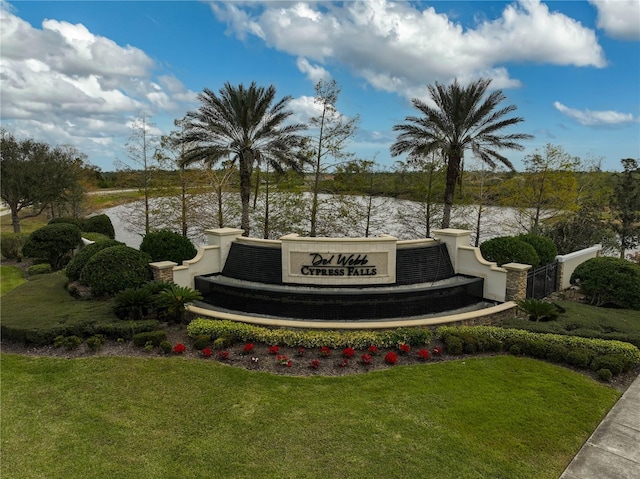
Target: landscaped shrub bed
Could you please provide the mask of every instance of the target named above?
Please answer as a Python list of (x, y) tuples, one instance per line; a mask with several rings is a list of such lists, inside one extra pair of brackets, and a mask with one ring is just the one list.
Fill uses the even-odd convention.
[(293, 347), (318, 348), (324, 346), (331, 348), (342, 348), (351, 347), (357, 349), (365, 349), (372, 345), (379, 347), (396, 347), (400, 344), (407, 344), (413, 346), (422, 346), (430, 344), (432, 333), (429, 329), (419, 328), (399, 328), (391, 330), (377, 331), (348, 331), (344, 332), (277, 329), (272, 329), (241, 323), (229, 321), (198, 318), (192, 321), (187, 328), (189, 336), (195, 338), (202, 335), (208, 335), (214, 340), (220, 337), (231, 337), (239, 341), (253, 341), (276, 345), (282, 345)]
[(466, 327), (454, 327), (444, 326), (437, 329), (437, 335), (445, 345), (445, 350), (450, 354), (457, 354), (487, 351), (503, 351), (518, 355), (525, 355), (557, 362), (564, 362), (580, 368), (590, 368), (596, 371), (607, 368), (615, 375), (632, 369), (640, 363), (640, 350), (632, 344), (619, 341), (586, 338), (571, 336), (535, 333), (523, 330), (484, 326)]

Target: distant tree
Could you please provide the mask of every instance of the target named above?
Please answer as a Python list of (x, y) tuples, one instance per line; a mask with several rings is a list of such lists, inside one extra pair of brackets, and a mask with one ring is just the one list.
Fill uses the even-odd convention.
[(619, 251), (621, 259), (624, 259), (626, 250), (635, 248), (640, 245), (640, 170), (637, 160), (631, 158), (621, 159), (623, 168), (623, 172), (615, 175), (615, 182), (612, 206), (613, 219), (612, 226), (614, 230), (618, 235), (620, 244)]
[[(145, 234), (149, 233), (153, 227), (151, 217), (151, 205), (152, 188), (159, 186), (153, 182), (158, 177), (157, 173), (162, 167), (161, 162), (163, 158), (157, 155), (160, 145), (160, 140), (155, 124), (149, 121), (149, 117), (145, 113), (140, 113), (139, 117), (135, 118), (130, 125), (130, 135), (128, 141), (125, 145), (128, 159), (136, 166), (133, 167), (125, 162), (118, 162), (120, 171), (132, 172), (136, 187), (143, 193), (143, 210), (142, 215), (144, 219), (143, 224)], [(137, 223), (138, 213), (130, 210), (127, 214), (128, 218), (122, 218), (129, 222)], [(134, 226), (135, 231), (141, 229)]]
[(469, 148), (475, 156), (492, 167), (499, 163), (514, 171), (512, 163), (497, 150), (506, 149), (522, 150), (523, 146), (518, 141), (532, 139), (531, 135), (520, 133), (501, 134), (501, 130), (524, 121), (521, 117), (504, 117), (517, 109), (512, 105), (497, 109), (505, 97), (501, 90), (496, 90), (484, 98), (491, 83), (491, 79), (478, 79), (465, 87), (460, 85), (457, 80), (448, 86), (437, 83), (428, 86), (430, 97), (435, 104), (435, 108), (414, 97), (412, 104), (424, 115), (419, 117), (410, 116), (405, 119), (406, 123), (393, 126), (395, 131), (400, 132), (396, 141), (390, 148), (392, 156), (408, 153), (415, 156), (427, 155), (433, 152), (440, 153), (446, 158), (447, 168), (442, 228), (449, 228), (456, 184), (461, 182), (464, 153)]
[[(329, 81), (321, 80), (315, 85), (315, 103), (319, 109), (319, 114), (310, 119), (310, 125), (317, 133), (307, 143), (310, 160), (313, 167), (312, 199), (310, 225), (310, 236), (315, 237), (317, 233), (317, 227), (320, 204), (319, 196), (320, 190), (320, 179), (329, 167), (333, 167), (337, 162), (344, 161), (353, 155), (345, 151), (346, 143), (355, 133), (359, 120), (359, 116), (348, 118), (339, 113), (336, 106), (341, 89), (334, 79)], [(327, 157), (332, 159), (331, 164), (326, 164)]]
[(406, 162), (396, 162), (396, 172), (402, 184), (402, 189), (407, 192), (412, 201), (407, 203), (397, 210), (397, 218), (402, 228), (403, 235), (412, 238), (425, 238), (430, 237), (434, 223), (442, 217), (442, 209), (441, 200), (444, 188), (445, 171), (443, 159), (436, 152), (428, 155), (409, 158)]
[(576, 173), (581, 165), (580, 159), (572, 156), (567, 153), (559, 146), (547, 144), (542, 151), (537, 150), (524, 158), (525, 174), (515, 176), (509, 181), (503, 183), (502, 192), (502, 197), (506, 204), (515, 205), (517, 209), (519, 226), (528, 232), (539, 233), (544, 221), (549, 221), (566, 213), (578, 209), (578, 184)]
[(26, 218), (39, 216), (44, 210), (55, 202), (62, 200), (68, 192), (76, 186), (77, 178), (74, 174), (74, 164), (77, 158), (70, 154), (71, 150), (66, 148), (60, 147), (51, 148), (48, 144), (37, 142), (31, 139), (23, 140), (18, 140), (11, 134), (1, 129), (0, 160), (0, 183), (1, 197), (10, 208), (13, 228), (14, 233), (20, 233), (20, 221)]
[(297, 133), (306, 127), (300, 124), (284, 124), (293, 113), (286, 108), (291, 97), (286, 96), (274, 104), (276, 91), (273, 85), (267, 88), (258, 87), (254, 81), (247, 89), (241, 84), (236, 87), (226, 82), (218, 94), (206, 88), (197, 96), (201, 104), (197, 111), (189, 112), (186, 117), (184, 133), (179, 141), (187, 147), (182, 163), (186, 165), (201, 161), (212, 165), (224, 160), (237, 160), (240, 179), (240, 194), (242, 206), (242, 215), (241, 226), (246, 236), (250, 234), (249, 207), (252, 171), (258, 162), (267, 163), (276, 171), (281, 171), (285, 167), (300, 170), (302, 138)]

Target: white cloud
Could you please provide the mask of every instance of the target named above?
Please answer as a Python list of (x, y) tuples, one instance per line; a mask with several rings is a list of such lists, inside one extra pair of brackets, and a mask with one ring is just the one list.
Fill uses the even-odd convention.
[(52, 144), (71, 144), (91, 156), (92, 151), (105, 158), (105, 147), (128, 136), (127, 120), (142, 111), (158, 114), (182, 110), (195, 101), (196, 94), (186, 89), (178, 79), (170, 76), (152, 77), (157, 63), (143, 51), (130, 45), (120, 46), (110, 39), (91, 33), (84, 25), (49, 19), (43, 21), (41, 28), (34, 27), (14, 14), (15, 8), (3, 1), (0, 5), (0, 77), (2, 84), (0, 95), (0, 114), (4, 126), (19, 136), (33, 137)]
[(640, 121), (640, 118), (634, 118), (633, 114), (629, 113), (622, 113), (614, 111), (602, 111), (580, 110), (569, 107), (557, 101), (552, 105), (559, 111), (565, 115), (575, 120), (579, 123), (586, 126), (616, 126)]
[(602, 28), (609, 36), (624, 40), (640, 40), (640, 1), (636, 0), (590, 0), (590, 3), (594, 5), (598, 12), (598, 28)]
[(217, 18), (227, 23), (229, 30), (242, 39), (251, 34), (261, 38), (269, 46), (307, 60), (318, 62), (317, 69), (333, 61), (345, 65), (376, 89), (398, 93), (408, 98), (418, 88), (436, 81), (448, 82), (454, 78), (472, 79), (487, 75), (495, 79), (493, 86), (497, 88), (518, 87), (521, 81), (510, 77), (508, 70), (502, 65), (506, 62), (530, 62), (579, 66), (602, 67), (606, 65), (604, 54), (593, 31), (563, 14), (552, 11), (538, 0), (522, 0), (518, 3), (507, 5), (499, 18), (483, 21), (468, 29), (432, 7), (421, 9), (414, 3), (372, 0), (337, 3), (319, 2), (307, 3), (265, 2), (258, 8), (240, 3), (224, 4), (217, 2), (211, 7)]
[(320, 66), (316, 65), (311, 65), (309, 61), (306, 58), (300, 57), (297, 60), (296, 64), (298, 68), (302, 73), (306, 74), (307, 78), (315, 84), (322, 80), (327, 80), (331, 78), (330, 74), (327, 70)]

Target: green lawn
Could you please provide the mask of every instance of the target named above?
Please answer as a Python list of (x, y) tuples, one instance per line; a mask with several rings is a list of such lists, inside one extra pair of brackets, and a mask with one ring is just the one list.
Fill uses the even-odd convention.
[(2, 355), (1, 397), (2, 479), (55, 478), (305, 478), (452, 478), (556, 479), (616, 400), (620, 393), (577, 373), (536, 360), (506, 356), (396, 368), (366, 374), (337, 377), (288, 377), (234, 368), (212, 361), (181, 358), (140, 358), (106, 357), (70, 360)]
[(0, 266), (0, 296), (14, 289), (26, 281), (23, 274), (22, 270), (16, 267), (10, 266)]

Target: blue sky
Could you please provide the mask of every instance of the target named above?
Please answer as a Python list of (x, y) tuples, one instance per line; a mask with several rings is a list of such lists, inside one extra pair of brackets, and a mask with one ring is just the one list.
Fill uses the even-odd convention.
[(345, 116), (360, 115), (359, 131), (348, 148), (359, 157), (390, 167), (396, 159), (390, 157), (389, 147), (397, 137), (391, 128), (416, 112), (409, 101), (417, 97), (428, 101), (426, 84), (490, 77), (525, 121), (513, 130), (535, 135), (522, 152), (505, 152), (519, 170), (524, 156), (551, 143), (584, 160), (600, 161), (603, 170), (620, 170), (620, 158), (640, 158), (640, 0), (542, 2), (537, 0), (505, 1), (392, 2), (384, 0), (337, 2), (244, 1), (226, 2), (112, 1), (108, 2), (0, 1), (1, 15), (0, 36), (1, 126), (22, 138), (31, 137), (54, 144), (71, 144), (88, 155), (89, 161), (106, 171), (115, 170), (114, 160), (128, 161), (123, 146), (129, 136), (131, 121), (142, 112), (152, 117), (157, 135), (172, 130), (173, 120), (198, 107), (196, 96), (205, 87), (218, 92), (225, 82), (277, 86), (278, 97), (289, 95), (296, 120), (305, 121), (314, 113), (314, 84), (321, 78), (334, 78), (343, 88), (336, 108)]

